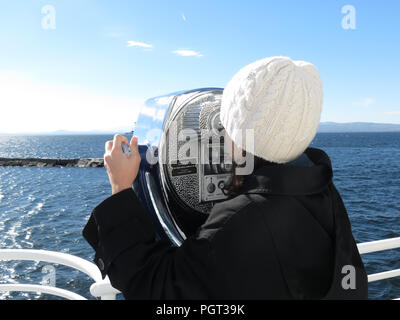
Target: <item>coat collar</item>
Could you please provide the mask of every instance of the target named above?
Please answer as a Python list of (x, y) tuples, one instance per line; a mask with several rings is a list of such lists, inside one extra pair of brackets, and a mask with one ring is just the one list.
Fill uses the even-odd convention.
[(322, 150), (315, 148), (308, 148), (300, 157), (293, 161), (285, 164), (275, 164), (261, 167), (255, 170), (254, 173), (246, 177), (239, 193), (262, 193), (278, 195), (306, 195), (318, 193), (331, 183), (333, 174), (332, 169), (331, 162), (327, 154)]

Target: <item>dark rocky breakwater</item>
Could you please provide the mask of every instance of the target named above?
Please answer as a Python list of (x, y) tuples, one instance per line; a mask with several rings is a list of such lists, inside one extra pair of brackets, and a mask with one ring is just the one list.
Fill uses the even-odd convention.
[(92, 167), (104, 167), (104, 162), (102, 158), (68, 159), (61, 159), (39, 158), (0, 158), (0, 166), (15, 166), (38, 167), (79, 167), (83, 168)]

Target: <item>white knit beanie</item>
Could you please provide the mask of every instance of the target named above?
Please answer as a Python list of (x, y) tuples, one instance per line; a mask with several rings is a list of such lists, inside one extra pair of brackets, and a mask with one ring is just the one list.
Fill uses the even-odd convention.
[(270, 57), (252, 63), (243, 68), (233, 77), (224, 90), (222, 100), (220, 115), (221, 122), (230, 138), (238, 146), (246, 150), (239, 135), (243, 135), (244, 129), (254, 129), (254, 155), (258, 156), (275, 163), (285, 163), (295, 159), (302, 154), (309, 145), (314, 137), (319, 124), (322, 107), (322, 84), (316, 68), (310, 63), (302, 61), (293, 61), (287, 57)]

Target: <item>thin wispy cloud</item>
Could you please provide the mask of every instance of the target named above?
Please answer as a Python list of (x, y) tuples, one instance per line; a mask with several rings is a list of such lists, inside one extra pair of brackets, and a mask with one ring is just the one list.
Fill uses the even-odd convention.
[(200, 53), (192, 50), (174, 50), (173, 53), (180, 56), (189, 57), (201, 57), (204, 56)]
[(110, 38), (120, 39), (124, 37), (126, 37), (127, 34), (126, 30), (127, 32), (126, 28), (119, 26), (108, 26), (103, 28), (103, 33), (105, 37)]
[(181, 18), (182, 16), (183, 21), (186, 21), (186, 17), (184, 13), (181, 13)]
[(375, 104), (376, 102), (377, 101), (373, 98), (368, 97), (364, 98), (359, 101), (353, 102), (353, 106), (364, 107), (370, 107), (370, 106)]
[(147, 43), (135, 41), (130, 40), (128, 41), (127, 42), (127, 47), (138, 47), (146, 49), (153, 49), (153, 45)]
[(387, 112), (384, 112), (384, 114), (389, 115), (400, 115), (400, 111), (391, 111)]

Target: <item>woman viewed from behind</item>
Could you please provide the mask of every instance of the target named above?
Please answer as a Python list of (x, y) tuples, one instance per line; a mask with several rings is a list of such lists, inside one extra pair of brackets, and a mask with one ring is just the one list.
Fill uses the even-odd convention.
[[(127, 155), (122, 152), (121, 143), (129, 143), (127, 139), (118, 135), (106, 144), (105, 164), (114, 194), (95, 208), (83, 232), (84, 236), (96, 251), (95, 261), (104, 276), (108, 275), (113, 286), (121, 291), (126, 299), (367, 299), (367, 276), (353, 237), (349, 220), (342, 200), (332, 181), (332, 166), (328, 156), (323, 150), (308, 147), (316, 133), (322, 109), (322, 84), (316, 69), (312, 64), (302, 61), (293, 61), (286, 57), (272, 57), (257, 61), (241, 69), (226, 86), (223, 94), (220, 117), (235, 168), (235, 174), (228, 189), (231, 195), (229, 199), (215, 205), (205, 223), (178, 248), (165, 241), (157, 241), (150, 218), (131, 187), (138, 171), (140, 160), (136, 137), (130, 141), (132, 152)], [(254, 143), (244, 143), (244, 130)], [(242, 153), (246, 153), (246, 165), (241, 165)]]

